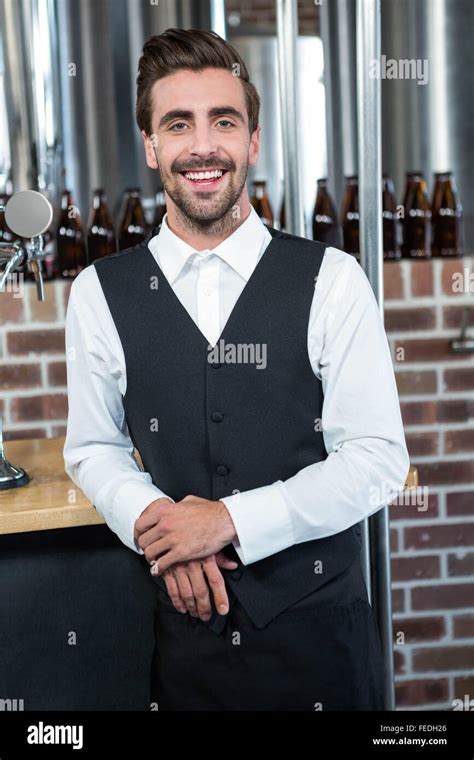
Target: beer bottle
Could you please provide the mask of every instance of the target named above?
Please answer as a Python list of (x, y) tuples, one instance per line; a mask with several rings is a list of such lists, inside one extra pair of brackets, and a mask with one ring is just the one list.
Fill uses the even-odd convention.
[(429, 258), (431, 254), (430, 246), (431, 230), (431, 210), (427, 192), (426, 182), (421, 172), (407, 172), (406, 188), (404, 202), (402, 257), (407, 258)]
[(266, 181), (260, 180), (252, 181), (252, 190), (250, 202), (265, 225), (273, 227), (274, 220), (273, 219), (273, 214), (267, 194), (266, 189)]
[(60, 278), (73, 279), (81, 270), (87, 266), (87, 259), (86, 246), (79, 211), (75, 204), (70, 190), (64, 190), (61, 197), (61, 207), (56, 234), (57, 261)]
[(166, 212), (166, 206), (165, 195), (163, 191), (159, 191), (156, 193), (155, 204), (155, 214), (153, 223), (153, 227), (157, 227), (162, 224), (163, 219)]
[(452, 171), (442, 173), (435, 173), (434, 177), (435, 181), (432, 204), (432, 230), (433, 236), (431, 250), (433, 257), (448, 257), (459, 256), (463, 255), (462, 214), (462, 207), (458, 199), (456, 183)]
[(383, 230), (383, 254), (385, 260), (398, 260), (401, 256), (401, 252), (399, 242), (397, 207), (394, 189), (393, 181), (387, 174), (383, 174), (382, 183), (382, 191), (383, 195), (382, 200)]
[(340, 247), (340, 240), (339, 227), (336, 209), (329, 193), (326, 178), (322, 178), (317, 180), (317, 191), (312, 220), (312, 227), (313, 239), (336, 247)]
[(93, 190), (92, 201), (92, 205), (89, 218), (87, 237), (88, 261), (89, 264), (100, 258), (113, 254), (117, 250), (114, 230), (112, 218), (108, 206), (105, 191), (101, 188)]
[(144, 211), (140, 197), (140, 188), (127, 188), (124, 194), (123, 207), (118, 236), (119, 250), (123, 250), (134, 246), (142, 242), (146, 236), (148, 229)]
[(360, 261), (359, 238), (359, 209), (358, 186), (358, 180), (357, 176), (346, 177), (346, 184), (343, 201), (342, 213), (341, 217), (343, 232), (343, 245), (344, 251), (353, 255)]

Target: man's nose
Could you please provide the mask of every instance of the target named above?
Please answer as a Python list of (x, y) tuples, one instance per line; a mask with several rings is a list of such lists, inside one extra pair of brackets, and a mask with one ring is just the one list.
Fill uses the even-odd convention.
[(199, 126), (194, 129), (192, 133), (189, 145), (189, 151), (191, 154), (198, 155), (201, 157), (205, 157), (216, 152), (218, 148), (218, 137), (211, 127), (207, 126)]

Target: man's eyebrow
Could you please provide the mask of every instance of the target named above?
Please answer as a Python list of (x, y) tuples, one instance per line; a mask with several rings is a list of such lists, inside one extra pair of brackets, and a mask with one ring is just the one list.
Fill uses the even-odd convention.
[[(232, 106), (228, 106), (224, 105), (211, 108), (208, 112), (208, 117), (213, 117), (223, 115), (231, 115), (245, 124), (245, 120), (243, 115), (239, 110)], [(188, 110), (175, 109), (168, 112), (161, 118), (158, 127), (161, 128), (165, 126), (175, 119), (179, 118), (193, 120), (193, 112)]]

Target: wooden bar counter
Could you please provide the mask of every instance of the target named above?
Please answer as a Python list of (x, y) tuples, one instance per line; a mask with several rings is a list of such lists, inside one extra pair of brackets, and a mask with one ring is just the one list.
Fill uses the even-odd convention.
[(83, 494), (65, 473), (63, 457), (64, 437), (49, 439), (6, 441), (5, 455), (11, 463), (26, 470), (32, 481), (25, 486), (0, 491), (0, 704), (4, 710), (150, 710), (150, 674), (155, 642), (154, 623), (158, 587), (151, 575), (145, 558), (122, 544)]

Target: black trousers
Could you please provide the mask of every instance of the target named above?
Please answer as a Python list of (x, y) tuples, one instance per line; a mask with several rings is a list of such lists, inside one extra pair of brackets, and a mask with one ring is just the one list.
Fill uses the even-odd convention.
[[(383, 665), (379, 635), (371, 607), (367, 600), (365, 586), (354, 584), (354, 572), (363, 580), (358, 559), (358, 566), (353, 566), (328, 589), (320, 589), (291, 606), (262, 629), (257, 629), (238, 600), (228, 588), (230, 610), (227, 616), (218, 616), (213, 605), (211, 624), (175, 610), (168, 596), (164, 579), (156, 579), (158, 601), (155, 617), (155, 646), (151, 682), (151, 700), (157, 703), (159, 710), (302, 710), (306, 711), (349, 710), (383, 710)], [(358, 598), (347, 600), (345, 589), (360, 588)]]

